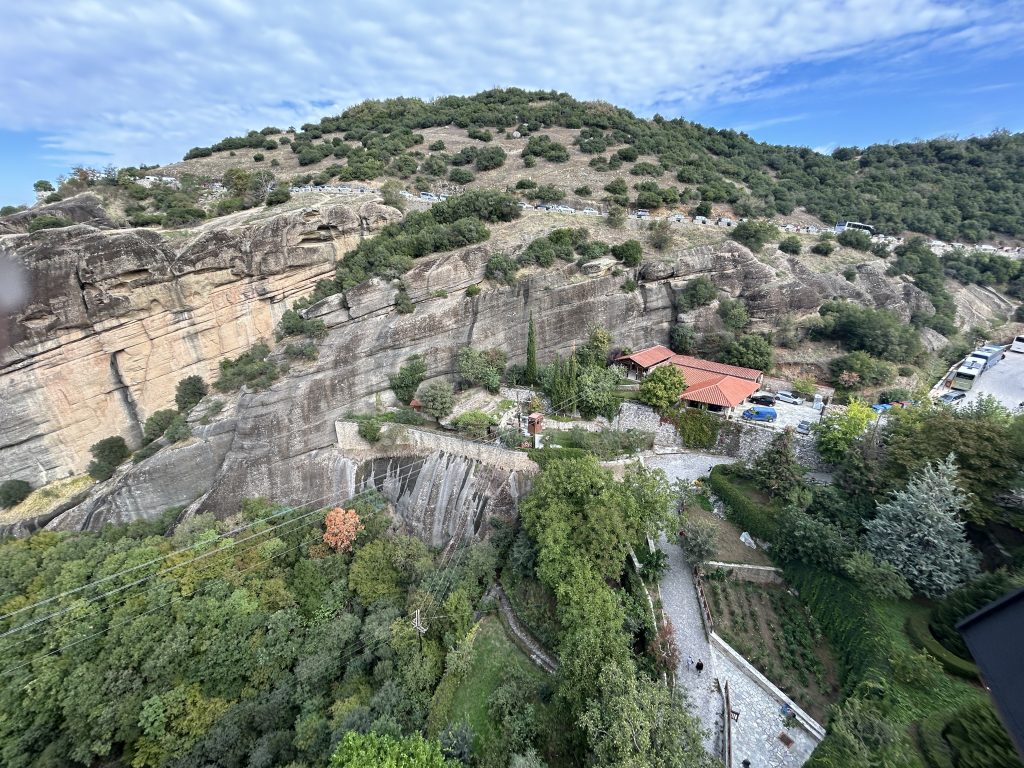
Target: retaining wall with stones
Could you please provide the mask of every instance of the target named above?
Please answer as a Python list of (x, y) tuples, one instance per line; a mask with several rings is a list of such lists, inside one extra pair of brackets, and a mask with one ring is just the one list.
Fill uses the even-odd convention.
[(730, 578), (754, 583), (769, 584), (785, 584), (781, 569), (770, 566), (761, 566), (746, 564), (729, 563), (716, 561), (709, 561), (705, 565), (710, 568), (725, 571)]

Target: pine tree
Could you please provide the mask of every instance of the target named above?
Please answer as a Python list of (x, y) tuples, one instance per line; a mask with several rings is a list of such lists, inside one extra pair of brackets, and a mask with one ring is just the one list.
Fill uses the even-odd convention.
[(803, 469), (796, 459), (794, 450), (792, 429), (787, 429), (774, 437), (767, 447), (755, 461), (752, 469), (759, 486), (773, 497), (782, 499), (788, 503), (798, 503), (802, 492), (805, 486), (802, 479)]
[(534, 321), (531, 314), (528, 327), (528, 336), (526, 356), (525, 377), (527, 384), (533, 385), (537, 383), (538, 377), (536, 355), (536, 337)]
[(962, 585), (977, 570), (976, 559), (965, 537), (964, 524), (956, 514), (967, 506), (968, 498), (958, 486), (958, 471), (951, 453), (945, 460), (927, 465), (909, 481), (905, 489), (892, 493), (891, 500), (878, 506), (876, 519), (866, 522), (865, 547), (878, 559), (890, 563), (900, 571), (914, 590), (928, 597), (939, 597)]

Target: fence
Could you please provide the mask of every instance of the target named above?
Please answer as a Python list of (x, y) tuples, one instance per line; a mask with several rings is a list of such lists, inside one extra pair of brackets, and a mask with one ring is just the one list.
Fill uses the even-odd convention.
[(724, 736), (723, 755), (725, 768), (732, 768), (732, 713), (728, 680), (726, 680), (724, 686)]
[(698, 568), (694, 568), (694, 580), (705, 626), (706, 632), (709, 636), (714, 634), (714, 625), (713, 620), (706, 597), (700, 571)]

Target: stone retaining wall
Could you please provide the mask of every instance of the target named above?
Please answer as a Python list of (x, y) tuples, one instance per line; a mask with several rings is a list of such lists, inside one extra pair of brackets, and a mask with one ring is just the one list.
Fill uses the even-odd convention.
[(762, 566), (714, 561), (709, 561), (705, 565), (710, 568), (727, 572), (728, 576), (735, 579), (754, 583), (771, 584), (785, 584), (781, 569), (770, 566)]

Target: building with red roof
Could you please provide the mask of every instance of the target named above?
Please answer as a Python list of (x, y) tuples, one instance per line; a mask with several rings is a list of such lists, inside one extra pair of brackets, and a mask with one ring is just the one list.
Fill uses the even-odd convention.
[(666, 364), (675, 365), (685, 377), (687, 388), (679, 399), (687, 404), (702, 407), (729, 415), (760, 387), (764, 376), (763, 371), (706, 360), (692, 356), (676, 354), (664, 346), (656, 345), (619, 358), (615, 361), (625, 364), (630, 374), (641, 380), (653, 369)]

